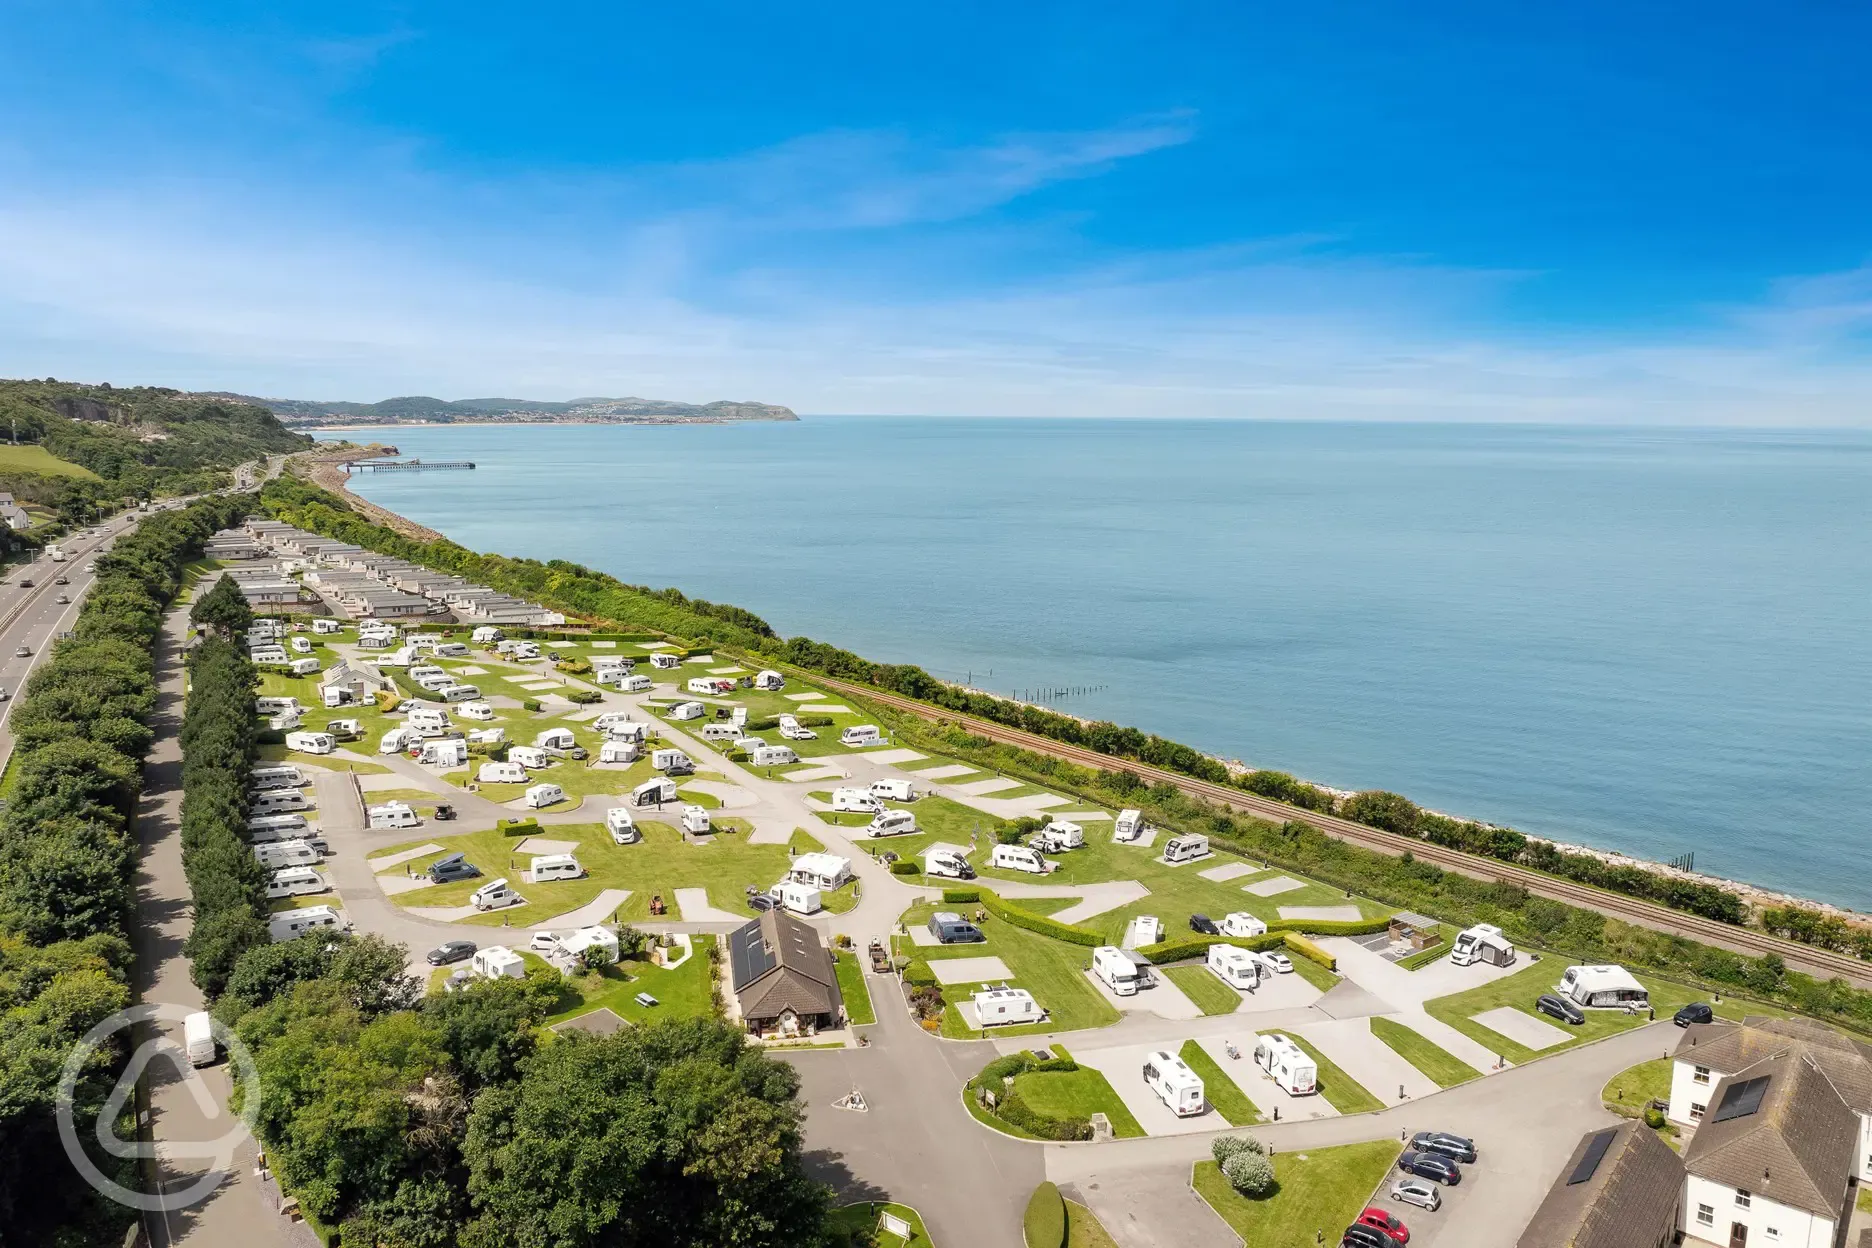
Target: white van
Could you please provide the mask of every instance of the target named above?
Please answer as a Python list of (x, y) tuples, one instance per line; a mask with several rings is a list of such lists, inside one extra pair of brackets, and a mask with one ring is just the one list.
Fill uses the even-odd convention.
[(258, 816), (249, 819), (246, 825), (247, 839), (250, 844), (262, 844), (291, 839), (302, 839), (306, 834), (308, 825), (304, 815), (293, 813)]
[(369, 827), (373, 829), (396, 829), (417, 827), (421, 821), (414, 809), (408, 805), (400, 802), (393, 802), (369, 808)]
[(1147, 1055), (1142, 1070), (1145, 1083), (1179, 1118), (1198, 1115), (1207, 1110), (1203, 1081), (1181, 1058), (1160, 1049)]
[(259, 865), (269, 870), (277, 870), (292, 867), (305, 867), (314, 866), (322, 860), (318, 852), (305, 840), (289, 840), (252, 846), (252, 851)]
[(345, 926), (337, 912), (327, 905), (282, 911), (269, 915), (269, 935), (275, 943), (295, 939), (312, 931), (340, 932)]
[(800, 761), (797, 753), (790, 747), (775, 745), (762, 745), (750, 752), (750, 765), (757, 767), (766, 767), (791, 765)]
[(217, 1057), (217, 1047), (213, 1033), (211, 1016), (206, 1011), (197, 1011), (187, 1015), (184, 1020), (184, 1036), (186, 1052), (192, 1066), (198, 1068), (213, 1064)]
[(621, 807), (613, 807), (606, 812), (606, 827), (614, 843), (620, 845), (633, 844), (640, 840), (641, 836), (628, 809)]
[(474, 685), (462, 683), (448, 686), (441, 690), (441, 695), (445, 702), (452, 703), (464, 703), (476, 700), (481, 697), (481, 691)]
[(674, 781), (664, 778), (646, 780), (633, 790), (632, 799), (638, 808), (677, 800), (677, 787)]
[(518, 764), (529, 769), (543, 769), (551, 764), (551, 757), (542, 748), (516, 745), (508, 749), (508, 761)]
[(286, 765), (254, 767), (248, 774), (248, 784), (251, 791), (261, 791), (280, 788), (297, 787), (305, 783), (305, 776), (296, 766)]
[(1289, 1095), (1311, 1095), (1317, 1092), (1317, 1064), (1291, 1040), (1285, 1036), (1274, 1034), (1256, 1035), (1252, 1059)]
[(255, 795), (250, 799), (249, 817), (311, 809), (311, 803), (305, 794), (296, 789), (274, 789)]
[(1243, 990), (1253, 989), (1258, 985), (1260, 977), (1260, 963), (1250, 952), (1235, 946), (1223, 944), (1213, 944), (1208, 947), (1205, 963), (1206, 968), (1230, 987)]
[(469, 700), (454, 708), (456, 713), (466, 720), (483, 721), (491, 721), (495, 716), (494, 709), (489, 702), (478, 700)]
[(320, 672), (322, 665), (320, 660), (315, 657), (305, 657), (291, 660), (288, 665), (288, 671), (295, 676), (306, 676)]
[(477, 780), (481, 783), (503, 784), (524, 783), (527, 778), (526, 769), (518, 762), (503, 762), (491, 761), (482, 764), (478, 769)]
[(1049, 852), (1060, 852), (1083, 847), (1085, 843), (1084, 831), (1081, 826), (1067, 821), (1055, 820), (1044, 827), (1035, 835), (1033, 843), (1037, 847)]
[(882, 810), (882, 803), (867, 789), (845, 787), (834, 789), (832, 796), (832, 807), (835, 812), (870, 813), (874, 814)]
[(882, 740), (882, 734), (875, 725), (858, 725), (845, 728), (840, 734), (840, 744), (849, 747), (864, 747), (879, 744)]
[(872, 782), (869, 787), (871, 794), (881, 800), (908, 802), (916, 800), (917, 796), (914, 786), (910, 781), (902, 779), (880, 779)]
[(1123, 809), (1114, 822), (1114, 841), (1123, 842), (1132, 842), (1141, 838), (1147, 829), (1141, 811), (1134, 809)]
[(296, 896), (313, 895), (326, 891), (326, 884), (323, 877), (311, 867), (302, 866), (284, 868), (273, 871), (266, 884), (266, 896), (269, 901)]
[(562, 880), (573, 880), (583, 878), (586, 873), (576, 856), (569, 854), (555, 854), (532, 858), (530, 870), (533, 882), (538, 883)]
[(665, 748), (651, 752), (651, 761), (654, 769), (666, 772), (693, 772), (693, 762), (681, 749)]
[(623, 677), (619, 682), (620, 690), (626, 692), (643, 692), (652, 689), (652, 682), (649, 676), (644, 674), (630, 674)]
[(1026, 846), (998, 844), (992, 850), (989, 866), (996, 868), (1040, 874), (1047, 873), (1048, 865), (1037, 850)]
[(1095, 975), (1117, 996), (1134, 996), (1138, 990), (1140, 978), (1137, 964), (1126, 951), (1114, 946), (1100, 946), (1094, 950), (1092, 968)]
[(335, 748), (335, 740), (331, 733), (311, 731), (300, 731), (286, 734), (285, 745), (290, 750), (317, 755), (330, 754)]
[(707, 834), (711, 829), (709, 810), (699, 805), (690, 804), (683, 807), (681, 814), (681, 826), (686, 833), (699, 835)]
[(915, 834), (919, 829), (913, 812), (902, 810), (882, 810), (873, 817), (866, 831), (867, 836), (874, 838)]
[(522, 903), (523, 899), (516, 891), (511, 888), (506, 878), (498, 878), (480, 887), (471, 895), (470, 902), (477, 911), (484, 911), (498, 909)]
[(1210, 852), (1208, 836), (1200, 834), (1191, 834), (1171, 838), (1165, 845), (1163, 856), (1165, 863), (1175, 863), (1195, 860), (1208, 856)]
[(542, 783), (528, 788), (524, 795), (524, 803), (527, 807), (537, 809), (552, 805), (565, 800), (566, 795), (562, 787), (556, 784)]

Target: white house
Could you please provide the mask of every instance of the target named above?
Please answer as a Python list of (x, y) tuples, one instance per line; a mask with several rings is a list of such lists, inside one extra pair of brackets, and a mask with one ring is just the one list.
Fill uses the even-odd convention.
[(1558, 994), (1585, 1008), (1614, 1008), (1645, 1007), (1649, 1005), (1648, 991), (1629, 971), (1615, 965), (1575, 965), (1566, 968), (1555, 989)]
[(849, 859), (842, 856), (821, 852), (803, 854), (793, 860), (787, 878), (825, 890), (837, 889), (852, 878), (851, 864)]
[(525, 973), (524, 963), (519, 954), (504, 946), (490, 946), (479, 950), (473, 955), (471, 965), (476, 974), (488, 979), (509, 978), (523, 978)]

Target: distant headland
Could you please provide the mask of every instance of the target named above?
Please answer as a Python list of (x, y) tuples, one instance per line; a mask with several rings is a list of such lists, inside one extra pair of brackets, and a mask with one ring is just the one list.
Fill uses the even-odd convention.
[(500, 398), (484, 398), (449, 401), (427, 396), (403, 396), (372, 403), (267, 398), (216, 392), (210, 396), (253, 404), (271, 410), (285, 426), (301, 429), (418, 424), (521, 423), (720, 423), (744, 421), (796, 421), (799, 417), (788, 407), (755, 402), (723, 401), (698, 404), (630, 397), (616, 398), (593, 397), (554, 402)]

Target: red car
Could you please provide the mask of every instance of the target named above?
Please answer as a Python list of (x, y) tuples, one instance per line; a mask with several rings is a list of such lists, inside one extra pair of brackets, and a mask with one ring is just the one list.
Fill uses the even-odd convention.
[(1379, 1207), (1368, 1207), (1358, 1216), (1357, 1223), (1379, 1230), (1400, 1245), (1407, 1245), (1411, 1236), (1408, 1227), (1393, 1214)]

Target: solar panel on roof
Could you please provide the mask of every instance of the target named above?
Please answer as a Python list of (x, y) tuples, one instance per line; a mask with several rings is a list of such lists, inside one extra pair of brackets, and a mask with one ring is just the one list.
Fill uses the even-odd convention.
[(1770, 1080), (1769, 1076), (1761, 1076), (1729, 1085), (1710, 1121), (1718, 1123), (1754, 1114), (1758, 1111)]
[(1575, 1185), (1591, 1179), (1616, 1136), (1617, 1129), (1613, 1128), (1596, 1133), (1588, 1139), (1584, 1153), (1567, 1180), (1567, 1185)]

